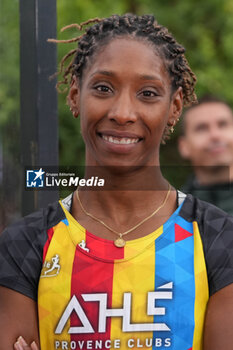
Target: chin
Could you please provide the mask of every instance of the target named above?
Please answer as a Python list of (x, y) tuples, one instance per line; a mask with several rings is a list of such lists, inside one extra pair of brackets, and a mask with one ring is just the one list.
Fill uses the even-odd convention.
[(141, 168), (141, 166), (140, 165), (136, 165), (124, 164), (113, 163), (105, 166), (104, 167), (108, 169), (107, 170), (116, 175), (120, 175), (127, 174), (130, 172), (134, 172), (136, 170)]
[(216, 163), (216, 162), (214, 163), (206, 164), (205, 167), (209, 167), (209, 171), (212, 172), (210, 173), (217, 172), (215, 173), (224, 171), (228, 172), (230, 168), (230, 166), (223, 162), (218, 162)]
[(223, 157), (220, 159), (215, 159), (217, 158), (213, 159), (213, 160), (210, 165), (216, 167), (229, 167), (233, 164), (233, 160), (231, 159), (230, 161), (229, 158), (225, 158)]

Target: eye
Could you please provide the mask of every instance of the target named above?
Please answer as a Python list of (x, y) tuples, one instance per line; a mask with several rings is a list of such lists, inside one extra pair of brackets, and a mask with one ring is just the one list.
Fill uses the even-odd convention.
[(198, 132), (206, 132), (208, 129), (208, 125), (202, 124), (200, 124), (196, 126), (195, 131)]
[(153, 97), (158, 96), (154, 91), (146, 90), (145, 89), (142, 93), (143, 96), (146, 97)]
[(138, 93), (138, 95), (142, 100), (147, 101), (151, 101), (151, 102), (159, 96), (159, 94), (155, 89), (151, 88), (146, 88), (142, 90)]
[(93, 87), (95, 88), (94, 89), (99, 92), (104, 93), (110, 93), (112, 92), (111, 88), (105, 85), (97, 85)]
[(224, 121), (219, 122), (219, 127), (222, 128), (226, 128), (231, 125), (230, 124), (228, 121), (224, 120)]

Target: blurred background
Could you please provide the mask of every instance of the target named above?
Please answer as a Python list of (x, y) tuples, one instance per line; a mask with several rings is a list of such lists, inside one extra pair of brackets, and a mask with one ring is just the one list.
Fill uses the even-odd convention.
[[(223, 98), (233, 107), (232, 77), (233, 73), (233, 0), (227, 0), (126, 0), (76, 0), (72, 1), (62, 0), (57, 0), (57, 39), (71, 38), (77, 36), (76, 30), (72, 29), (60, 34), (60, 30), (63, 26), (73, 23), (79, 23), (93, 17), (104, 17), (114, 14), (122, 14), (128, 12), (139, 14), (154, 14), (160, 24), (165, 25), (176, 38), (187, 50), (186, 56), (198, 80), (196, 90), (198, 96), (210, 93)], [(0, 0), (0, 7), (0, 232), (7, 225), (18, 219), (21, 215), (21, 193), (22, 183), (20, 167), (21, 162), (20, 143), (20, 105), (19, 30), (19, 0)], [(79, 121), (73, 118), (66, 104), (66, 94), (59, 94), (58, 101), (59, 135), (59, 154), (60, 166), (84, 165), (84, 148), (79, 129)], [(174, 186), (179, 188), (184, 181), (190, 169), (185, 167), (186, 163), (180, 157), (177, 151), (176, 141), (179, 133), (179, 128), (177, 128), (166, 146), (161, 146), (161, 163), (164, 167), (165, 174)], [(73, 44), (58, 44), (58, 62), (70, 50), (77, 45)], [(181, 171), (176, 171), (169, 165), (174, 165)]]

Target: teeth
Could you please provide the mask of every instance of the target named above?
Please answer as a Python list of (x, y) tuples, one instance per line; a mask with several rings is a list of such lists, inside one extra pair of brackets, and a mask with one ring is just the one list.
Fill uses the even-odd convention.
[(127, 137), (120, 138), (114, 137), (112, 136), (102, 135), (103, 139), (109, 142), (117, 144), (129, 144), (136, 143), (140, 140), (137, 138), (125, 138)]

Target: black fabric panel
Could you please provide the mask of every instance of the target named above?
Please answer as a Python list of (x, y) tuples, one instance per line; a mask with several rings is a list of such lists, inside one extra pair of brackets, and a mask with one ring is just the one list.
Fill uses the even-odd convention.
[(65, 216), (59, 203), (57, 202), (50, 205), (46, 208), (31, 214), (23, 218), (17, 223), (7, 228), (0, 236), (0, 285), (12, 289), (25, 295), (37, 301), (37, 293), (39, 278), (42, 266), (43, 248), (47, 240), (47, 230), (52, 227), (65, 218)]
[(208, 277), (210, 295), (211, 295), (233, 282), (233, 217), (213, 205), (195, 198), (190, 195), (188, 195), (180, 212), (180, 215), (185, 219), (191, 222), (193, 221), (197, 221), (202, 239)]

